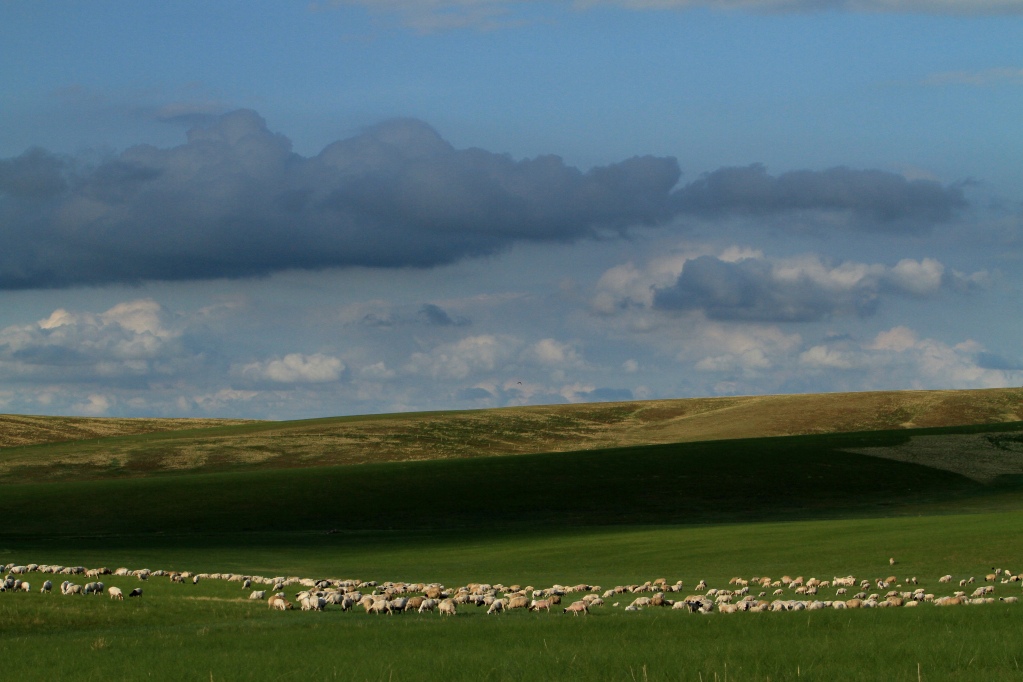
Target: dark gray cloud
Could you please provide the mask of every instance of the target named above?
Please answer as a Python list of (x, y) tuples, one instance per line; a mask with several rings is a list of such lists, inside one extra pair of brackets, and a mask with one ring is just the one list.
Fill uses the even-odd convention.
[(5, 249), (0, 254), (0, 288), (30, 288), (141, 281), (256, 276), (291, 268), (436, 266), (466, 257), (495, 253), (521, 240), (568, 242), (671, 218), (670, 194), (681, 175), (673, 158), (640, 157), (583, 172), (550, 155), (521, 161), (480, 149), (456, 150), (426, 124), (415, 120), (393, 120), (326, 147), (314, 158), (292, 153), (289, 139), (270, 131), (256, 112), (240, 110), (218, 117), (212, 125), (190, 129), (186, 144), (168, 149), (140, 145), (91, 167), (38, 150), (0, 162), (0, 231)]
[[(712, 256), (702, 256), (686, 263), (676, 283), (672, 287), (656, 290), (654, 298), (654, 307), (663, 310), (689, 310), (702, 309), (710, 319), (757, 321), (808, 321), (819, 320), (835, 310), (838, 301), (808, 278), (799, 278), (793, 281), (779, 282), (774, 279), (770, 263), (761, 260), (749, 259), (736, 262), (726, 262)], [(861, 314), (868, 314), (876, 307), (877, 291), (861, 290), (852, 294), (844, 292), (842, 304)]]
[(726, 167), (709, 173), (680, 189), (676, 195), (678, 209), (684, 213), (711, 216), (738, 214), (761, 216), (799, 211), (823, 211), (847, 213), (862, 220), (862, 226), (889, 230), (900, 227), (913, 230), (924, 229), (932, 223), (948, 221), (967, 204), (959, 186), (945, 186), (931, 180), (908, 180), (903, 176), (879, 170), (860, 170), (838, 167), (822, 171), (800, 170), (770, 176), (764, 166), (756, 164), (745, 167)]
[(7, 196), (11, 201), (28, 200), (40, 200), (60, 194), (67, 188), (63, 173), (64, 161), (40, 148), (33, 148), (18, 157), (7, 159), (0, 159), (0, 196)]
[[(0, 163), (0, 289), (60, 287), (109, 283), (259, 276), (282, 270), (340, 267), (430, 267), (499, 252), (517, 242), (569, 242), (666, 222), (682, 214), (710, 217), (737, 214), (767, 215), (796, 211), (822, 211), (852, 214), (878, 230), (920, 229), (950, 217), (965, 204), (960, 189), (871, 170), (798, 171), (771, 177), (762, 166), (720, 169), (676, 190), (681, 173), (675, 158), (645, 156), (583, 171), (552, 155), (522, 160), (476, 148), (457, 150), (421, 120), (393, 120), (329, 145), (314, 157), (298, 156), (285, 136), (271, 132), (255, 111), (237, 110), (189, 130), (186, 143), (169, 149), (140, 144), (100, 163), (61, 157), (37, 148)], [(197, 112), (181, 110), (186, 119)]]
[(931, 297), (942, 291), (960, 291), (962, 275), (947, 272), (942, 264), (932, 259), (917, 261), (905, 259), (891, 267), (878, 264), (844, 263), (833, 266), (815, 257), (778, 261), (760, 258), (748, 258), (732, 262), (712, 256), (702, 256), (686, 262), (674, 285), (654, 290), (653, 307), (665, 311), (702, 310), (710, 319), (767, 322), (808, 322), (821, 320), (834, 315), (869, 315), (875, 312), (883, 295), (923, 298)]

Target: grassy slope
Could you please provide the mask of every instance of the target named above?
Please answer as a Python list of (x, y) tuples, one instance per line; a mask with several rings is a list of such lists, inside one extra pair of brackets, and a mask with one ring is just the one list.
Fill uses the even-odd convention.
[[(1014, 503), (1014, 481), (990, 486), (935, 468), (848, 453), (845, 449), (904, 441), (913, 431), (801, 436), (625, 448), (566, 453), (309, 468), (86, 481), (5, 485), (0, 500), (0, 517), (6, 521), (0, 535), (46, 535), (63, 536), (149, 533), (216, 533), (349, 530), (543, 528), (617, 524), (692, 523), (897, 513), (968, 504), (980, 509)], [(1021, 425), (1005, 425), (1000, 428), (1017, 431)]]
[(843, 452), (844, 448), (888, 443), (905, 438), (904, 432), (725, 441), (548, 454), (218, 473), (155, 476), (148, 478), (3, 486), (0, 517), (19, 520), (0, 533), (23, 535), (97, 535), (165, 532), (212, 533), (319, 530), (470, 529), (481, 527), (524, 527), (702, 522), (830, 515), (985, 496), (993, 490), (955, 474), (924, 466)]
[(286, 422), (269, 422), (44, 444), (0, 449), (0, 481), (109, 478), (166, 473), (228, 471), (241, 467), (271, 469), (565, 451), (741, 438), (996, 423), (1023, 419), (1023, 389), (992, 389), (971, 391), (915, 391), (720, 398), (507, 408), (481, 411), (363, 416)]
[(207, 419), (111, 418), (63, 417), (27, 415), (0, 415), (0, 447), (4, 448), (116, 436), (212, 427), (248, 423), (252, 420)]

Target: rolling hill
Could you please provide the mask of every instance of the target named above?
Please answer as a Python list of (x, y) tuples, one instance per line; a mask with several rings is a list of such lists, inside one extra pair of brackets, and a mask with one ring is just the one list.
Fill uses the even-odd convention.
[[(57, 417), (0, 417), (0, 456), (0, 482), (92, 479), (259, 469), (275, 469), (575, 451), (733, 439), (922, 428), (1013, 422), (1023, 420), (1023, 388), (949, 391), (909, 391), (732, 397), (519, 407), (488, 410), (374, 415), (279, 422), (234, 422), (223, 420), (170, 420), (76, 419)], [(904, 448), (893, 458), (916, 462)]]

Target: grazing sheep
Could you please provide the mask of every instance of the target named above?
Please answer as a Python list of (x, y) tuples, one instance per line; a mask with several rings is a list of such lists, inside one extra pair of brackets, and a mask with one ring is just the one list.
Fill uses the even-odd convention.
[(135, 588), (128, 594), (129, 598), (137, 598), (135, 597), (141, 598), (143, 592), (142, 588)]
[[(549, 614), (552, 601), (550, 600), (541, 600), (532, 602), (530, 605), (529, 608), (530, 611), (538, 611), (542, 609), (546, 610)], [(593, 602), (584, 599), (582, 600), (588, 604)]]
[(437, 609), (440, 615), (449, 615), (453, 616), (457, 615), (455, 601), (449, 598), (443, 600), (437, 605)]
[(117, 586), (112, 586), (107, 589), (107, 591), (111, 599), (123, 601), (123, 593)]
[(430, 598), (426, 598), (419, 607), (418, 612), (421, 613), (433, 611), (438, 606), (439, 602), (435, 599)]
[(505, 608), (505, 601), (501, 599), (495, 599), (486, 612), (488, 615), (503, 612)]
[(40, 592), (44, 594), (47, 594), (51, 592), (53, 586), (51, 581), (47, 580), (43, 583)]
[(260, 591), (252, 591), (247, 599), (251, 600), (264, 600), (266, 593), (265, 589)]
[(582, 601), (575, 601), (563, 610), (563, 614), (571, 612), (573, 615), (577, 616), (582, 612), (584, 615), (589, 614), (589, 608), (586, 602)]
[(511, 610), (521, 608), (529, 609), (530, 601), (526, 596), (516, 596), (509, 599), (505, 609)]

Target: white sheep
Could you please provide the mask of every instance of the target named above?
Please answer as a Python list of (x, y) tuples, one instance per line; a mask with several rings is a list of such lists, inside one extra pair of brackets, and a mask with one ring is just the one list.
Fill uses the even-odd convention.
[(107, 591), (111, 599), (123, 601), (123, 593), (117, 586), (112, 586), (107, 589)]

